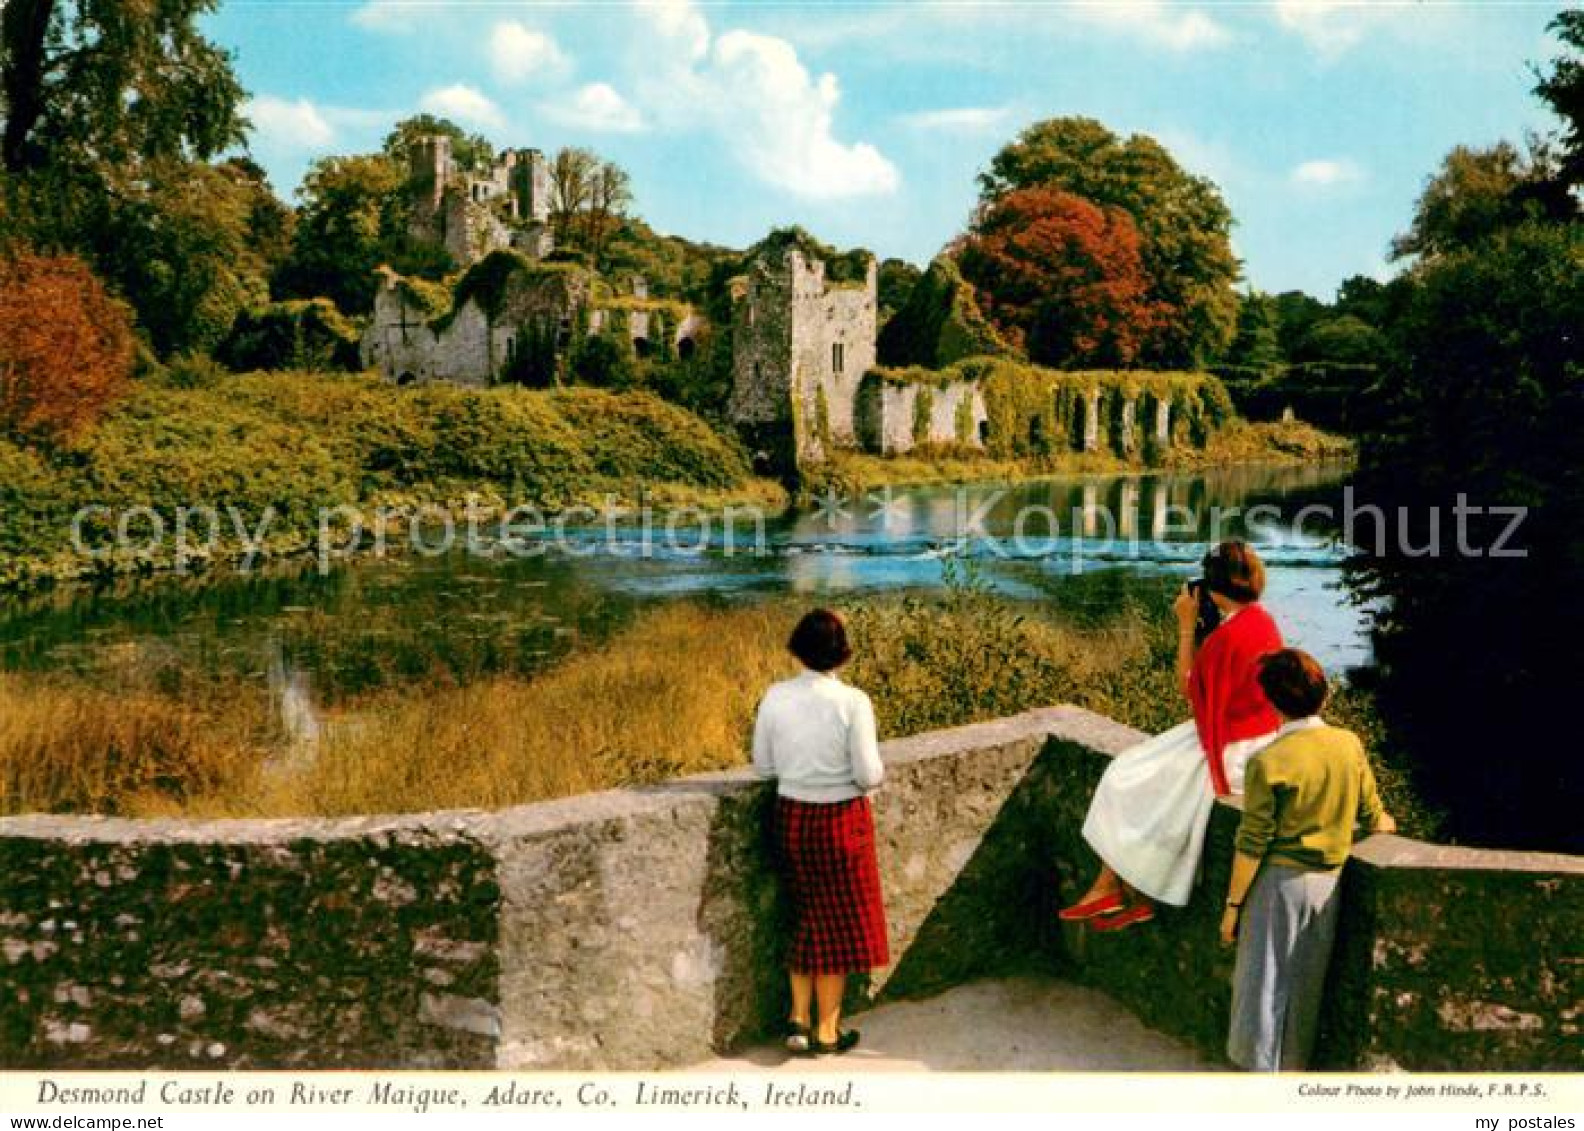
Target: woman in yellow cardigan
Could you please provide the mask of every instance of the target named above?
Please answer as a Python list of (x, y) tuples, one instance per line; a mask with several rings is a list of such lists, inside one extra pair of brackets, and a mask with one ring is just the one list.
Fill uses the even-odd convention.
[(1362, 744), (1354, 733), (1327, 725), (1318, 714), (1328, 694), (1326, 676), (1316, 661), (1304, 652), (1285, 648), (1261, 659), (1257, 678), (1268, 699), (1285, 720), (1275, 740), (1252, 758), (1245, 772), (1244, 813), (1236, 839), (1236, 853), (1221, 930), (1222, 942), (1238, 945), (1228, 1055), (1235, 1064), (1257, 1072), (1306, 1069), (1314, 1044), (1323, 988), (1340, 910), (1339, 875), (1352, 847), (1356, 822), (1371, 832), (1394, 832), (1396, 823), (1384, 809)]

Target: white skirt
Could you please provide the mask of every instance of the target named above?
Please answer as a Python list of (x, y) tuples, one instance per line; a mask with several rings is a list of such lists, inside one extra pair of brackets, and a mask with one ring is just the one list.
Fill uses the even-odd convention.
[[(1183, 907), (1189, 900), (1214, 799), (1209, 772), (1194, 722), (1189, 720), (1118, 754), (1101, 777), (1083, 828), (1083, 836), (1096, 852), (1128, 885), (1160, 902)], [(1245, 764), (1254, 754), (1276, 738), (1276, 730), (1267, 735), (1231, 742), (1223, 752), (1230, 790), (1241, 794)]]

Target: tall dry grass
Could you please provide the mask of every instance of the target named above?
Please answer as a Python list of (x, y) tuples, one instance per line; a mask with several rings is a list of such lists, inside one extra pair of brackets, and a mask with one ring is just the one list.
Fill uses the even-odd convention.
[(742, 763), (757, 699), (769, 682), (796, 669), (781, 647), (787, 627), (784, 612), (773, 606), (720, 609), (678, 604), (653, 610), (607, 644), (573, 656), (538, 677), (492, 677), (464, 687), (380, 692), (331, 722), (317, 757), (238, 780), (188, 803), (187, 811), (205, 814), (334, 815), (460, 807), (491, 808), (666, 778)]
[[(784, 601), (726, 608), (679, 604), (651, 608), (616, 636), (532, 677), (492, 676), (463, 686), (419, 684), (368, 693), (332, 714), (317, 746), (294, 745), (275, 723), (263, 688), (239, 682), (189, 683), (174, 694), (135, 685), (119, 693), (64, 679), (0, 675), (0, 811), (100, 811), (143, 816), (303, 816), (500, 807), (745, 764), (754, 708), (768, 684), (797, 670), (783, 643), (805, 605)], [(967, 586), (939, 598), (890, 598), (857, 602), (848, 611), (857, 656), (844, 677), (872, 695), (882, 737), (893, 737), (1064, 702), (1083, 705), (1151, 732), (1188, 717), (1172, 676), (1170, 630), (1163, 620), (1130, 606), (1104, 618), (1063, 621), (1048, 609), (1012, 605)], [(1386, 766), (1381, 785), (1408, 832), (1431, 833), (1434, 816), (1417, 808), (1408, 783)], [(1380, 745), (1367, 698), (1348, 691), (1336, 702), (1334, 715)]]
[(180, 698), (149, 690), (112, 691), (71, 680), (0, 673), (0, 812), (82, 812), (135, 814), (150, 810), (165, 811), (253, 772), (273, 730), (268, 701), (260, 694), (228, 694), (223, 707), (204, 695)]

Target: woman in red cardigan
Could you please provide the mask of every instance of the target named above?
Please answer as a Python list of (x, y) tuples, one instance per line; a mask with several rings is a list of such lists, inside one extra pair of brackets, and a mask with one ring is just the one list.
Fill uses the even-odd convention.
[(1282, 721), (1270, 705), (1257, 681), (1259, 657), (1283, 647), (1279, 630), (1259, 602), (1264, 586), (1264, 567), (1253, 550), (1240, 540), (1218, 544), (1203, 560), (1203, 584), (1221, 620), (1199, 643), (1196, 638), (1199, 602), (1186, 585), (1173, 606), (1179, 628), (1177, 666), (1180, 685), (1192, 708), (1193, 718), (1118, 755), (1101, 777), (1082, 832), (1103, 863), (1099, 874), (1081, 900), (1059, 912), (1064, 921), (1091, 920), (1095, 930), (1118, 930), (1153, 919), (1153, 900), (1179, 906), (1187, 904), (1215, 797), (1241, 791), (1243, 767), (1253, 754), (1274, 739)]

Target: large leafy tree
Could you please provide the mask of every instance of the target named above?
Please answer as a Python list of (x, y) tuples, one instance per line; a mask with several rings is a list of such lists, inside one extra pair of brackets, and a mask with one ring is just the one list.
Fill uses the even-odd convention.
[(154, 347), (162, 355), (212, 351), (227, 335), (238, 313), (268, 300), (270, 274), (285, 253), (290, 239), (291, 215), (275, 197), (258, 166), (240, 158), (216, 165), (170, 161), (149, 165), (141, 191), (120, 201), (95, 235), (96, 257), (105, 275), (135, 307)]
[(599, 162), (598, 156), (590, 150), (577, 147), (559, 149), (548, 165), (551, 184), (550, 219), (555, 239), (559, 245), (566, 246), (572, 241), (579, 214), (587, 208)]
[(238, 111), (244, 94), (231, 69), (229, 56), (198, 33), (197, 18), (215, 7), (215, 0), (8, 0), (0, 10), (0, 164), (11, 174), (52, 167), (75, 167), (111, 177), (150, 159), (206, 159), (243, 140), (243, 122)]
[(1019, 189), (1043, 186), (1068, 192), (1098, 205), (1123, 209), (1137, 225), (1151, 301), (1165, 318), (1140, 361), (1173, 365), (1201, 364), (1219, 358), (1233, 337), (1238, 312), (1234, 285), (1240, 269), (1229, 240), (1233, 217), (1213, 181), (1187, 173), (1156, 140), (1139, 134), (1123, 139), (1092, 118), (1059, 118), (1033, 124), (994, 157), (980, 180), (983, 200), (990, 204)]
[[(1359, 489), (1368, 501), (1388, 504), (1392, 519), (1383, 538), (1361, 523), (1367, 553), (1356, 568), (1366, 591), (1379, 599), (1375, 633), (1381, 708), (1399, 742), (1425, 766), (1418, 783), (1431, 802), (1448, 808), (1451, 833), (1479, 843), (1584, 851), (1578, 818), (1584, 787), (1577, 757), (1558, 737), (1558, 712), (1584, 695), (1584, 668), (1573, 661), (1584, 622), (1584, 476), (1579, 469), (1578, 442), (1584, 420), (1584, 225), (1530, 220), (1421, 265), (1396, 332), (1398, 356), (1387, 377), (1389, 421), (1366, 439)], [(1477, 509), (1459, 525), (1453, 521), (1459, 505)]]
[(1003, 194), (982, 209), (956, 254), (962, 274), (974, 286), (984, 313), (1010, 343), (1024, 349), (1032, 361), (1053, 366), (1128, 365), (1136, 360), (1158, 324), (1158, 312), (1148, 297), (1148, 280), (1141, 263), (1139, 234), (1128, 213), (1117, 207), (1102, 208), (1073, 194), (1038, 186)]
[(275, 275), (274, 289), (279, 296), (289, 298), (329, 297), (348, 315), (371, 311), (376, 284), (375, 269), (385, 263), (406, 274), (439, 276), (451, 265), (443, 248), (421, 244), (409, 235), (405, 169), (383, 155), (324, 158), (314, 163), (297, 192), (301, 202), (290, 253)]
[(238, 307), (262, 294), (268, 273), (267, 256), (281, 247), (288, 219), (255, 165), (233, 162), (215, 166), (206, 162), (244, 140), (243, 94), (226, 53), (201, 35), (197, 19), (216, 6), (212, 0), (8, 0), (0, 6), (0, 203), (10, 235), (39, 249), (79, 255), (130, 301), (155, 347), (163, 352), (208, 348), (220, 339)]
[(1429, 178), (1419, 198), (1409, 230), (1392, 241), (1393, 257), (1423, 260), (1473, 247), (1488, 237), (1529, 217), (1564, 217), (1573, 211), (1572, 202), (1558, 189), (1553, 161), (1544, 147), (1535, 143), (1527, 156), (1505, 140), (1487, 148), (1456, 147), (1447, 155), (1437, 173)]
[(593, 265), (602, 267), (612, 238), (618, 233), (632, 198), (630, 175), (619, 166), (586, 149), (570, 147), (557, 152), (549, 166), (551, 189), (550, 217), (552, 228), (558, 247), (584, 251)]

